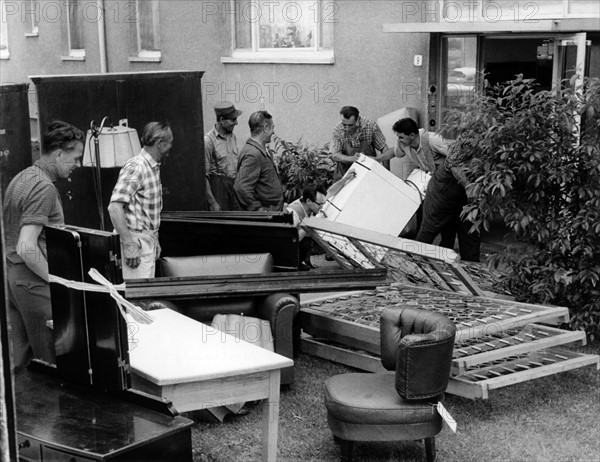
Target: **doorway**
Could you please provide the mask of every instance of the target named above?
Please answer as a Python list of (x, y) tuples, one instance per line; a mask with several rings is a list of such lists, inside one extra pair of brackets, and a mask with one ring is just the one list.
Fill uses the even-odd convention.
[[(434, 120), (430, 120), (429, 127), (440, 127), (445, 113), (450, 109), (462, 110), (477, 91), (482, 88), (484, 78), (493, 84), (515, 79), (516, 75), (522, 74), (525, 79), (533, 78), (538, 82), (538, 90), (547, 90), (575, 82), (583, 76), (590, 75), (590, 51), (592, 47), (592, 41), (587, 39), (586, 33), (543, 35), (514, 34), (510, 35), (472, 34), (465, 35), (445, 34), (440, 36), (437, 46), (441, 53), (440, 68), (432, 70), (439, 84), (439, 95), (431, 95), (438, 100), (429, 106), (437, 109)], [(574, 75), (576, 80), (571, 80)]]

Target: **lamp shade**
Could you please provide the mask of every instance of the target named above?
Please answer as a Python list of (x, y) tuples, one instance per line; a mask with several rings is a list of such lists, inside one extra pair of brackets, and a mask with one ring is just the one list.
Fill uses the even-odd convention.
[[(141, 146), (138, 135), (136, 130), (132, 128), (123, 126), (117, 126), (103, 129), (98, 138), (99, 142), (100, 167), (119, 167), (125, 164), (126, 161), (140, 152)], [(87, 130), (86, 142), (83, 159), (83, 166), (96, 166), (95, 148), (91, 130)]]

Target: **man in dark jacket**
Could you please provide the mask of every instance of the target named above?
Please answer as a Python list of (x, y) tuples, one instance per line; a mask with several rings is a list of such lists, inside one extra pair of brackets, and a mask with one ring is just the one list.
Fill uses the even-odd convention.
[(240, 153), (234, 188), (236, 196), (242, 210), (255, 211), (281, 211), (284, 204), (283, 189), (275, 163), (266, 148), (266, 144), (270, 142), (274, 132), (274, 125), (272, 116), (265, 110), (252, 113), (249, 118), (249, 124), (251, 135)]

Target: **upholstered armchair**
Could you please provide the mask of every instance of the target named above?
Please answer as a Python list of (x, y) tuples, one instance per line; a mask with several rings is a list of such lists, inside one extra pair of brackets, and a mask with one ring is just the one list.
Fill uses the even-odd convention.
[(380, 327), (382, 366), (393, 373), (372, 374), (368, 373), (352, 373), (333, 376), (325, 382), (325, 401), (328, 424), (334, 436), (340, 443), (343, 460), (351, 460), (355, 441), (392, 441), (425, 439), (427, 461), (435, 461), (435, 436), (441, 431), (442, 419), (434, 404), (443, 401), (444, 393), (448, 383), (456, 329), (453, 323), (443, 315), (427, 311), (410, 308), (389, 308), (382, 311)]

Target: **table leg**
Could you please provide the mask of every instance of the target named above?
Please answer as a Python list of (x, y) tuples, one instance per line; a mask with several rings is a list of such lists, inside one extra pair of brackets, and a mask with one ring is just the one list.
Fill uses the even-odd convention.
[(266, 462), (275, 462), (277, 457), (278, 430), (279, 410), (280, 380), (280, 369), (269, 371), (269, 394), (263, 405), (262, 451), (262, 459)]

